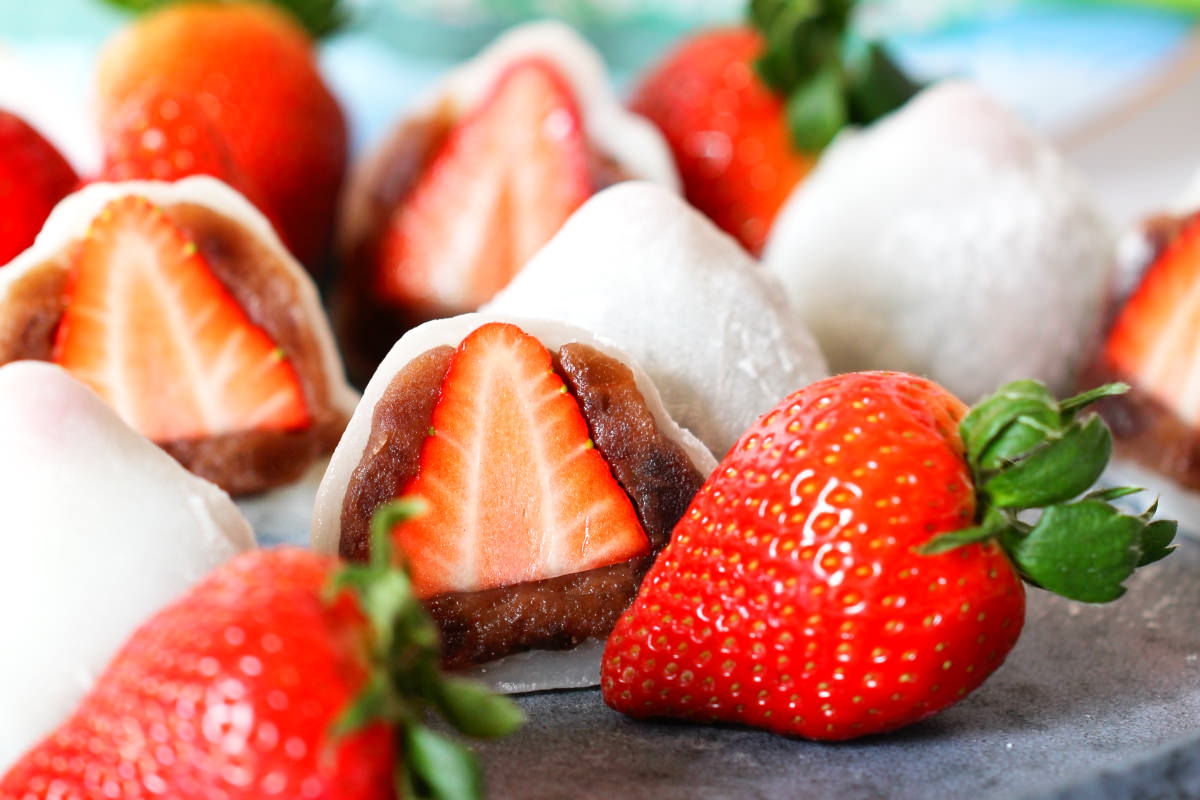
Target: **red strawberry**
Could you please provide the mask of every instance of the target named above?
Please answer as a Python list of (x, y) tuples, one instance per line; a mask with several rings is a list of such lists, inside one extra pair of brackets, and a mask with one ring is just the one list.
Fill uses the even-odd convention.
[(35, 130), (14, 114), (0, 110), (0, 267), (8, 263), (32, 244), (54, 206), (75, 188), (78, 182), (76, 173), (56, 149)]
[[(421, 726), (428, 706), (441, 709), (459, 729), (474, 735), (502, 735), (520, 722), (519, 711), (473, 685), (439, 678), (433, 625), (407, 591), (403, 575), (378, 562), (372, 567), (347, 567), (339, 577), (337, 562), (297, 548), (247, 553), (217, 571), (142, 626), (116, 656), (71, 718), (0, 778), (0, 800), (121, 797), (130, 800), (163, 796), (183, 800), (258, 800), (269, 797), (363, 800), (418, 796), (412, 789), (452, 781), (470, 797), (478, 787), (469, 756), (451, 741)], [(430, 749), (441, 755), (435, 770), (428, 769)], [(391, 606), (380, 606), (380, 586), (386, 586)], [(410, 763), (398, 771), (394, 763), (402, 752)]]
[(763, 38), (756, 32), (742, 27), (705, 32), (686, 41), (648, 74), (635, 91), (630, 107), (656, 124), (663, 133), (675, 157), (687, 199), (753, 253), (760, 254), (777, 211), (812, 165), (815, 157), (798, 151), (790, 141), (783, 97), (763, 85), (753, 65), (764, 49)]
[(777, 212), (820, 152), (847, 123), (868, 124), (905, 103), (918, 89), (891, 60), (884, 47), (852, 31), (853, 3), (752, 2), (747, 11), (755, 30), (739, 28), (710, 31), (689, 39), (651, 72), (635, 93), (632, 106), (662, 129), (675, 156), (688, 200), (755, 254), (761, 253)]
[(254, 323), (212, 271), (196, 248), (159, 208), (136, 196), (113, 200), (93, 224), (74, 257), (66, 308), (57, 334), (55, 361), (86, 383), (114, 407), (129, 424), (154, 441), (165, 442), (249, 430), (288, 430), (306, 426), (309, 418), (301, 384), (294, 369), (265, 331)]
[(672, 150), (687, 199), (754, 254), (761, 253), (776, 212), (812, 166), (812, 157), (796, 150), (788, 137), (784, 99), (762, 84), (755, 73), (754, 62), (763, 50), (762, 36), (746, 28), (709, 31), (685, 42), (643, 79), (629, 105), (660, 128)]
[(397, 530), (399, 547), (410, 556), (417, 595), (428, 596), (444, 592), (470, 592), (579, 572), (628, 560), (649, 551), (649, 542), (631, 502), (590, 440), (587, 424), (577, 404), (554, 371), (550, 354), (540, 342), (510, 324), (488, 323), (465, 338), (452, 359), (420, 458), (420, 473), (403, 492), (427, 499), (431, 513)]
[(410, 194), (393, 212), (383, 239), (378, 263), (379, 291), (393, 301), (440, 315), (476, 309), (499, 291), (592, 193), (588, 163), (588, 149), (573, 96), (551, 66), (535, 59), (515, 64), (500, 76), (486, 99), (451, 130)]
[(298, 259), (313, 267), (327, 250), (347, 155), (347, 133), (341, 109), (321, 78), (310, 38), (285, 12), (260, 2), (217, 3), (184, 1), (142, 17), (106, 48), (97, 67), (101, 120), (111, 121), (132, 97), (157, 89), (177, 96), (194, 97), (230, 148), (236, 166), (261, 194), (269, 216), (278, 220)]
[(106, 181), (143, 180), (176, 181), (193, 175), (207, 175), (218, 179), (238, 190), (267, 216), (282, 237), (283, 233), (257, 187), (236, 165), (226, 142), (196, 101), (188, 97), (152, 89), (142, 94), (133, 96), (111, 119), (104, 134), (104, 166), (98, 179)]
[(193, 175), (210, 175), (238, 188), (246, 180), (233, 161), (227, 145), (198, 104), (191, 98), (152, 89), (145, 94), (134, 96), (108, 121), (104, 135), (104, 165), (99, 179), (111, 181), (148, 180), (174, 181)]
[(1200, 214), (1185, 223), (1149, 268), (1114, 323), (1105, 346), (1105, 358), (1124, 377), (1171, 409), (1182, 419), (1194, 425), (1200, 422), (1200, 371), (1197, 367), (1197, 344), (1200, 340)]
[[(1124, 387), (1106, 387), (1059, 404), (1033, 381), (1010, 384), (965, 417), (962, 403), (928, 380), (897, 373), (855, 373), (820, 381), (790, 396), (747, 431), (697, 496), (642, 586), (641, 593), (609, 638), (602, 667), (603, 694), (610, 706), (638, 717), (659, 715), (737, 722), (815, 739), (842, 739), (895, 729), (946, 708), (976, 688), (1002, 663), (1021, 631), (1025, 606), (1021, 576), (1072, 598), (1095, 602), (1114, 599), (1133, 568), (1166, 555), (1175, 524), (1124, 515), (1105, 502), (1125, 489), (1067, 503), (1100, 476), (1112, 444), (1098, 417), (1076, 418), (1080, 406)], [(1046, 507), (1036, 526), (1019, 521), (1019, 510)]]

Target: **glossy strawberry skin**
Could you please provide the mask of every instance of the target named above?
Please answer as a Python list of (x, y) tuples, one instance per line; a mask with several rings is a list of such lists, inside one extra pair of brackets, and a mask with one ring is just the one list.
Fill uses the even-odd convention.
[(297, 548), (248, 553), (227, 564), (139, 629), (112, 662), (73, 716), (0, 779), (0, 800), (167, 797), (182, 800), (260, 800), (265, 797), (318, 798), (325, 800), (392, 800), (393, 747), (389, 730), (378, 724), (334, 743), (329, 729), (365, 681), (362, 617), (351, 600), (326, 607), (320, 596), (337, 562)]
[(695, 720), (737, 722), (813, 739), (844, 739), (896, 729), (944, 709), (976, 688), (999, 666), (1019, 636), (1024, 614), (1024, 590), (1007, 558), (995, 544), (972, 545), (934, 557), (913, 552), (935, 535), (971, 525), (975, 498), (956, 427), (965, 410), (957, 400), (926, 380), (895, 373), (858, 373), (830, 378), (794, 393), (747, 431), (697, 496), (647, 578), (638, 597), (609, 638), (602, 667), (603, 696), (612, 707), (637, 717), (672, 716)]
[(653, 121), (666, 137), (682, 179), (687, 200), (756, 255), (761, 253), (774, 218), (791, 191), (810, 169), (814, 159), (793, 147), (788, 133), (783, 99), (760, 82), (753, 65), (763, 48), (762, 36), (748, 28), (730, 28), (702, 33), (686, 41), (646, 76), (634, 92), (630, 108)]
[(210, 175), (237, 188), (246, 181), (234, 163), (227, 145), (198, 104), (190, 97), (153, 89), (128, 100), (104, 127), (104, 164), (99, 178), (106, 181), (145, 180), (174, 181), (192, 175)]
[(32, 244), (54, 206), (78, 185), (78, 176), (61, 154), (33, 128), (14, 114), (0, 110), (0, 266), (5, 265)]
[(101, 121), (109, 121), (133, 96), (156, 89), (195, 98), (229, 146), (236, 165), (258, 191), (292, 251), (304, 263), (314, 268), (327, 251), (347, 157), (347, 129), (340, 106), (321, 77), (311, 40), (287, 13), (262, 2), (214, 3), (196, 2), (175, 3), (141, 18), (110, 43), (101, 56), (97, 71), (98, 95)]

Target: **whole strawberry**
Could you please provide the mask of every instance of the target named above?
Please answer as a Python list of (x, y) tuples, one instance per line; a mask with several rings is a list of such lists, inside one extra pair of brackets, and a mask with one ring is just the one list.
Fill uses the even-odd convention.
[(878, 44), (865, 42), (849, 33), (853, 0), (757, 0), (749, 5), (750, 26), (706, 31), (689, 38), (651, 69), (636, 89), (630, 106), (659, 126), (673, 152), (688, 201), (756, 255), (761, 252), (777, 212), (814, 163), (823, 147), (848, 123), (867, 124), (904, 103), (916, 90)]
[(75, 188), (78, 182), (76, 173), (60, 153), (34, 129), (14, 114), (0, 110), (0, 266), (5, 265), (32, 244), (55, 205)]
[[(132, 96), (107, 121), (102, 132), (104, 160), (98, 180), (109, 181), (145, 180), (176, 181), (193, 175), (207, 175), (221, 180), (236, 189), (270, 218), (273, 212), (255, 183), (237, 166), (227, 142), (195, 99), (186, 95), (151, 88)], [(272, 218), (272, 223), (278, 230), (280, 226)]]
[[(135, 632), (70, 719), (0, 779), (0, 800), (106, 797), (250, 800), (271, 797), (359, 800), (425, 797), (471, 797), (478, 794), (479, 778), (472, 759), (460, 746), (420, 724), (426, 707), (438, 708), (457, 729), (475, 735), (502, 735), (520, 722), (519, 711), (467, 681), (442, 678), (437, 671), (436, 631), (414, 597), (406, 576), (378, 557), (373, 566), (339, 568), (336, 561), (299, 548), (249, 552), (221, 568)], [(390, 507), (377, 521), (377, 541), (387, 552), (387, 530), (412, 510), (404, 505)]]
[(743, 244), (751, 253), (760, 254), (777, 211), (812, 165), (816, 155), (795, 148), (788, 133), (784, 100), (759, 81), (753, 64), (763, 51), (764, 41), (757, 32), (742, 27), (705, 32), (687, 40), (645, 77), (632, 98), (631, 108), (654, 122), (664, 135), (674, 155), (688, 201)]
[(248, 180), (237, 167), (225, 139), (217, 132), (210, 119), (194, 98), (153, 88), (133, 96), (108, 120), (103, 130), (104, 162), (99, 178), (106, 181), (139, 180), (175, 181), (193, 175), (207, 175), (220, 179), (247, 194)]
[(320, 75), (311, 39), (286, 12), (261, 2), (193, 2), (169, 4), (136, 21), (104, 49), (97, 70), (99, 108), (102, 122), (107, 125), (133, 97), (154, 89), (195, 99), (229, 147), (234, 163), (261, 195), (269, 217), (278, 221), (285, 239), (299, 260), (314, 268), (327, 249), (347, 156), (347, 131), (342, 111)]
[[(1079, 407), (1125, 387), (1108, 387), (1059, 403), (1034, 381), (1010, 384), (970, 412), (957, 399), (930, 381), (900, 373), (852, 373), (817, 382), (787, 398), (746, 432), (695, 499), (607, 644), (602, 667), (603, 698), (614, 708), (637, 717), (666, 716), (742, 723), (815, 739), (843, 739), (896, 729), (948, 707), (978, 687), (1003, 661), (1020, 634), (1024, 616), (1024, 580), (1078, 600), (1100, 602), (1116, 598), (1134, 568), (1167, 555), (1176, 525), (1123, 514), (1106, 501), (1131, 490), (1113, 490), (1075, 500), (1103, 471), (1112, 445), (1108, 430), (1097, 417), (1078, 418)], [(1045, 509), (1034, 526), (1018, 520), (1018, 511)]]

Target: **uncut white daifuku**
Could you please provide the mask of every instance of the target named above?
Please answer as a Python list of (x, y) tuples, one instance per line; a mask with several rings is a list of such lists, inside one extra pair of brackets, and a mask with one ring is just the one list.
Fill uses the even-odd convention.
[(700, 439), (720, 458), (751, 423), (790, 393), (826, 375), (824, 358), (778, 283), (733, 240), (675, 194), (649, 182), (626, 182), (600, 192), (579, 209), (556, 235), (484, 310), (488, 312), (554, 319), (585, 327), (629, 353), (650, 374), (673, 418)]
[(1077, 368), (1098, 334), (1112, 266), (1114, 239), (1079, 182), (1052, 148), (982, 90), (956, 81), (929, 88), (903, 108), (863, 132), (844, 132), (791, 197), (775, 223), (763, 257), (766, 267), (784, 281), (790, 296), (819, 341), (835, 372), (880, 368), (906, 370), (932, 378), (969, 402), (1011, 379), (1038, 378), (1060, 393), (1072, 389)]
[(0, 659), (0, 773), (68, 716), (119, 647), (138, 625), (215, 567), (254, 544), (252, 531), (228, 496), (212, 484), (189, 473), (163, 451), (125, 425), (102, 400), (56, 365), (25, 361), (0, 367), (0, 590), (0, 640), (5, 654)]

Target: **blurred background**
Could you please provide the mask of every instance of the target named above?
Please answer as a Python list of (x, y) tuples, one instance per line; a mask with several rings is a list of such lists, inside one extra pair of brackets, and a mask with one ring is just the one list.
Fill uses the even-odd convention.
[[(1200, 0), (865, 0), (859, 9), (861, 30), (885, 38), (902, 64), (919, 77), (967, 76), (978, 80), (1053, 137), (1095, 186), (1112, 221), (1123, 224), (1171, 201), (1200, 166), (1200, 48), (1194, 27), (1200, 16)], [(579, 27), (604, 53), (621, 86), (688, 29), (738, 21), (745, 0), (348, 0), (348, 25), (324, 41), (321, 61), (350, 115), (356, 149), (369, 143), (447, 67), (470, 55), (507, 26), (530, 18), (559, 17)], [(98, 47), (129, 17), (97, 0), (0, 0), (0, 104), (25, 113), (85, 168), (99, 161), (89, 126), (91, 69)]]

